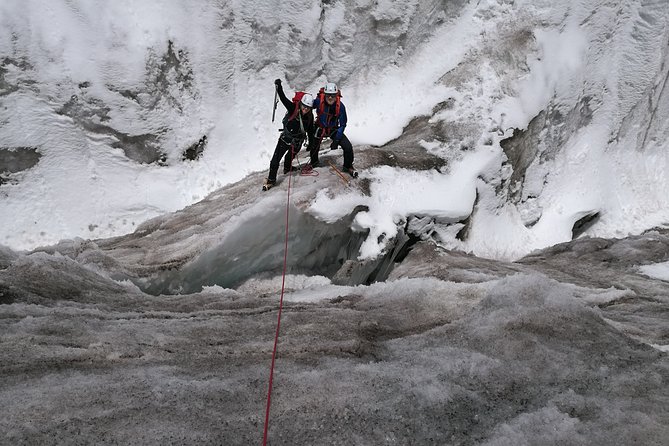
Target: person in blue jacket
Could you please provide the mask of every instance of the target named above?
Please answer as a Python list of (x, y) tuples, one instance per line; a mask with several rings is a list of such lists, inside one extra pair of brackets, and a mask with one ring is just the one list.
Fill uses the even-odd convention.
[(319, 93), (313, 104), (313, 108), (317, 111), (316, 128), (316, 137), (312, 140), (309, 148), (311, 165), (315, 168), (320, 166), (318, 155), (321, 143), (324, 138), (331, 138), (330, 150), (335, 150), (339, 147), (343, 148), (344, 157), (343, 170), (352, 176), (357, 177), (358, 173), (353, 166), (354, 157), (352, 145), (344, 133), (347, 123), (347, 117), (345, 105), (341, 101), (341, 93), (335, 83), (327, 83), (324, 87), (320, 89)]

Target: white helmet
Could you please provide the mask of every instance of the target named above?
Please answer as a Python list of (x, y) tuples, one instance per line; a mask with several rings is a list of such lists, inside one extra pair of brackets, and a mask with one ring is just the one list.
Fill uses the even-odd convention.
[(337, 85), (334, 83), (326, 83), (324, 87), (324, 93), (327, 94), (336, 94), (338, 91)]
[(306, 93), (302, 96), (301, 103), (303, 105), (309, 107), (313, 107), (313, 102), (314, 100), (312, 95), (308, 93)]

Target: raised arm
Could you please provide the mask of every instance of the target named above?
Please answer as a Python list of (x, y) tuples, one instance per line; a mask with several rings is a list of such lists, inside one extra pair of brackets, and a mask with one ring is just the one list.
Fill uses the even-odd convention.
[(283, 90), (281, 80), (276, 78), (275, 83), (279, 97), (284, 106), (287, 110), (289, 113), (293, 113), (294, 109), (294, 105), (293, 105), (292, 101), (287, 98)]

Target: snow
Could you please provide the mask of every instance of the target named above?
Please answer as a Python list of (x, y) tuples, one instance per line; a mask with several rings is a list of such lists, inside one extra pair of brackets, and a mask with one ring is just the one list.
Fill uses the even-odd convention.
[[(403, 128), (414, 116), (429, 115), (433, 107), (456, 92), (451, 88), (443, 85), (437, 81), (443, 74), (454, 68), (471, 48), (476, 45), (484, 24), (473, 16), (476, 8), (470, 5), (452, 25), (443, 27), (434, 34), (430, 40), (422, 46), (421, 50), (400, 66), (391, 65), (382, 72), (372, 74), (360, 79), (349, 94), (344, 98), (350, 118), (346, 133), (355, 143), (362, 144), (382, 145), (400, 136)], [(453, 41), (463, 42), (463, 45), (452, 45)], [(349, 101), (348, 96), (354, 99)]]
[(639, 267), (639, 271), (643, 274), (649, 277), (665, 281), (669, 281), (669, 262), (662, 262), (648, 265), (644, 265)]
[[(669, 98), (667, 86), (669, 11), (665, 1), (352, 0), (312, 1), (4, 0), (0, 3), (0, 153), (36, 147), (41, 156), (35, 167), (0, 178), (0, 388), (2, 440), (12, 444), (72, 443), (119, 444), (252, 444), (259, 441), (281, 288), (285, 291), (270, 433), (272, 444), (664, 444), (667, 437), (667, 297), (669, 293), (668, 230), (641, 232), (669, 224)], [(316, 91), (327, 80), (340, 84), (349, 114), (348, 133), (361, 166), (359, 178), (346, 185), (325, 167), (315, 177), (293, 176), (290, 206), (286, 206), (287, 176), (271, 192), (260, 195), (260, 183), (272, 153), (281, 119), (271, 123), (270, 99), (277, 76), (288, 90)], [(140, 163), (115, 144), (123, 137), (152, 137), (166, 161)], [(523, 169), (501, 145), (514, 129), (528, 132), (517, 152), (532, 152)], [(182, 151), (205, 135), (209, 141), (200, 160), (181, 161)], [(598, 218), (581, 239), (571, 241), (575, 222), (596, 213)], [(401, 159), (405, 154), (414, 165), (387, 165), (375, 159)], [(288, 274), (281, 276), (286, 233)], [(393, 242), (408, 234), (414, 238), (402, 247)], [(290, 225), (284, 233), (285, 210), (290, 211)], [(33, 253), (15, 252), (55, 244)], [(326, 157), (339, 162), (340, 151)]]
[(669, 345), (662, 345), (654, 344), (650, 344), (652, 347), (657, 349), (663, 352), (665, 352), (669, 353)]
[[(340, 83), (349, 115), (347, 134), (355, 146), (382, 145), (402, 135), (404, 127), (416, 116), (427, 116), (433, 124), (470, 126), (463, 144), (469, 151), (439, 140), (423, 141), (419, 145), (450, 163), (444, 171), (413, 172), (381, 165), (360, 173), (371, 182), (371, 195), (321, 193), (311, 205), (312, 213), (328, 222), (343, 216), (359, 203), (370, 208), (355, 219), (354, 228), (371, 231), (359, 254), (360, 260), (380, 255), (399, 224), (412, 215), (430, 215), (441, 221), (441, 243), (483, 256), (514, 259), (540, 248), (570, 240), (574, 223), (584, 215), (599, 213), (599, 220), (585, 235), (609, 237), (635, 234), (669, 222), (669, 152), (663, 127), (669, 108), (659, 89), (666, 52), (659, 44), (667, 33), (667, 10), (660, 5), (632, 2), (617, 9), (595, 2), (468, 2), (453, 16), (440, 11), (433, 31), (413, 26), (423, 12), (420, 2), (335, 2), (321, 7), (305, 1), (260, 1), (253, 5), (179, 2), (29, 1), (11, 0), (0, 5), (0, 53), (7, 58), (4, 80), (20, 89), (2, 97), (0, 138), (4, 148), (36, 147), (43, 156), (37, 166), (14, 176), (19, 181), (1, 186), (0, 243), (20, 251), (74, 237), (99, 238), (133, 232), (142, 221), (195, 203), (220, 187), (267, 168), (281, 121), (270, 124), (273, 78), (284, 78), (287, 90), (304, 89), (314, 92), (327, 80)], [(552, 107), (565, 116), (587, 96), (594, 111), (591, 121), (562, 123), (575, 126), (562, 145), (531, 164), (525, 176), (524, 204), (506, 202), (497, 189), (509, 174), (499, 142), (510, 135), (510, 128), (526, 129), (537, 113)], [(126, 158), (121, 150), (111, 148), (113, 137), (83, 128), (81, 119), (111, 127), (127, 135), (161, 135), (161, 147), (169, 158), (166, 166), (140, 164)], [(137, 90), (140, 103), (151, 100), (151, 66), (158, 66), (170, 40), (183, 55), (182, 66), (193, 71), (193, 86), (174, 85), (159, 93), (152, 111), (119, 93)], [(110, 110), (82, 117), (54, 113), (74, 95), (90, 108), (100, 100)], [(363, 20), (373, 20), (378, 28), (377, 40), (390, 44), (391, 51), (379, 50), (366, 61), (353, 56), (374, 51), (364, 46), (373, 42)], [(209, 143), (200, 161), (179, 162), (180, 152), (206, 133)], [(637, 123), (649, 117), (640, 105), (649, 94), (656, 105), (648, 134), (639, 135)], [(456, 240), (452, 224), (471, 216), (468, 240)], [(500, 70), (500, 54), (520, 60)], [(526, 45), (502, 47), (506, 41), (528, 37)], [(437, 105), (450, 100), (453, 107), (434, 111)], [(630, 79), (635, 79), (633, 94), (628, 94)], [(532, 227), (525, 223), (534, 216), (539, 219)], [(370, 16), (355, 16), (364, 9)]]
[(497, 104), (495, 113), (504, 116), (504, 127), (526, 128), (527, 123), (548, 105), (555, 94), (560, 92), (562, 97), (577, 74), (583, 69), (587, 43), (584, 31), (576, 26), (570, 25), (564, 30), (538, 30), (533, 34), (539, 49), (537, 54), (528, 57), (527, 63), (529, 72), (526, 76), (520, 79), (517, 86), (518, 94), (514, 97), (509, 97)]
[(369, 198), (356, 192), (329, 198), (327, 190), (323, 190), (312, 204), (310, 210), (318, 217), (326, 221), (336, 220), (349, 213), (351, 208), (360, 205), (366, 206), (369, 210), (358, 213), (353, 224), (356, 230), (371, 230), (361, 249), (359, 260), (373, 258), (383, 252), (387, 241), (397, 235), (397, 223), (408, 215), (433, 216), (442, 221), (456, 222), (467, 217), (471, 212), (476, 195), (476, 179), (490, 161), (495, 156), (494, 152), (474, 152), (452, 167), (451, 175), (444, 175), (436, 171), (417, 172), (404, 169), (396, 169), (385, 166), (377, 167), (365, 172), (362, 178), (367, 178), (371, 181)]

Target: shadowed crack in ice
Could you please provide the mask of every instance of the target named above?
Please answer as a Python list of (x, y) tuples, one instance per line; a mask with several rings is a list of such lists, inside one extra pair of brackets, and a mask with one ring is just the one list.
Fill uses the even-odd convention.
[[(276, 209), (257, 218), (249, 220), (228, 234), (220, 244), (206, 251), (193, 260), (177, 270), (161, 272), (155, 277), (138, 281), (138, 285), (151, 294), (191, 293), (201, 291), (203, 286), (214, 285), (233, 287), (253, 276), (260, 273), (280, 274), (284, 261), (285, 233), (281, 230), (285, 223), (285, 209)], [(366, 235), (365, 233), (354, 233), (351, 229), (351, 221), (354, 215), (333, 224), (324, 223), (292, 207), (288, 230), (287, 272), (330, 276), (334, 275), (346, 260), (355, 256)]]

